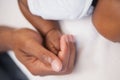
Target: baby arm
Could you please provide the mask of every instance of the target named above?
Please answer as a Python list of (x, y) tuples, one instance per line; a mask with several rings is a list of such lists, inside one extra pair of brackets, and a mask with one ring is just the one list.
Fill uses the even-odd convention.
[(29, 11), (27, 3), (27, 0), (18, 0), (19, 5), (21, 10), (23, 14), (30, 23), (40, 32), (45, 39), (45, 44), (48, 49), (56, 54), (57, 54), (60, 49), (59, 45), (60, 39), (60, 38), (62, 34), (60, 30), (59, 25), (57, 21), (45, 20), (43, 19), (39, 16), (34, 15)]
[(99, 32), (105, 37), (110, 40), (116, 42), (120, 42), (120, 9), (119, 11), (120, 7), (120, 0), (99, 0), (93, 15), (93, 22), (95, 26), (98, 31)]

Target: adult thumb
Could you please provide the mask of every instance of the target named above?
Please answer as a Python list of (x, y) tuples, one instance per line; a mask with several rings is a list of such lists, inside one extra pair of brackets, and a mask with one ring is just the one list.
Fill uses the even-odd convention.
[[(53, 71), (57, 72), (61, 71), (62, 67), (62, 63), (60, 59), (53, 53), (48, 50), (44, 47), (42, 47), (44, 46), (40, 44), (40, 43), (36, 41), (32, 41), (31, 45), (28, 46), (30, 47), (24, 50), (29, 52), (26, 52), (31, 54), (40, 60), (41, 62), (47, 66), (46, 64), (50, 64)], [(36, 47), (33, 47), (34, 46)]]

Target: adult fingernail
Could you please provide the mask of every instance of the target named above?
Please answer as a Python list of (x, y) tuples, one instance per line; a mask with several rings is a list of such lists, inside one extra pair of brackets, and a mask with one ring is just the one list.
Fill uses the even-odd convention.
[(55, 59), (52, 63), (52, 69), (56, 72), (60, 72), (62, 68), (62, 65), (56, 60)]

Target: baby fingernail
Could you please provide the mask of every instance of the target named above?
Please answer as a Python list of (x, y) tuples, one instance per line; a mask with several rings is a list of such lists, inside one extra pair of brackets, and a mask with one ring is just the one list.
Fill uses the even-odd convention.
[(52, 63), (52, 69), (56, 72), (57, 72), (61, 71), (62, 67), (61, 63), (60, 65), (59, 62), (56, 60), (55, 59)]

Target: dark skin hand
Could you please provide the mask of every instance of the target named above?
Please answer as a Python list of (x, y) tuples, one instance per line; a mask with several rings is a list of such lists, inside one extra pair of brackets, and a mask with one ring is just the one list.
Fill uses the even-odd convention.
[(32, 74), (37, 75), (45, 76), (48, 75), (61, 75), (71, 73), (73, 69), (75, 57), (75, 43), (74, 39), (72, 35), (63, 35), (60, 40), (60, 51), (58, 52), (58, 56), (57, 56), (53, 53), (48, 50), (42, 45), (43, 41), (43, 40), (40, 34), (39, 34), (33, 30), (25, 28), (23, 29), (15, 29), (8, 27), (4, 26), (0, 26), (0, 52), (5, 51), (12, 50), (14, 51), (17, 58), (20, 62), (26, 66), (26, 67)]

